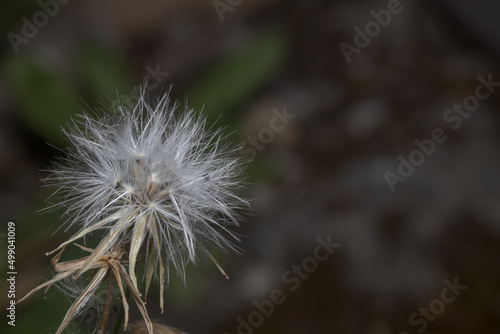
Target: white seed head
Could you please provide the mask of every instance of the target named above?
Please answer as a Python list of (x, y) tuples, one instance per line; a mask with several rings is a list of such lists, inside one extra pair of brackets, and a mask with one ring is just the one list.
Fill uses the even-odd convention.
[(242, 186), (240, 160), (235, 157), (235, 150), (224, 144), (221, 130), (206, 129), (206, 120), (188, 108), (179, 108), (178, 104), (171, 104), (167, 94), (155, 103), (146, 102), (145, 90), (139, 90), (136, 98), (117, 104), (115, 112), (95, 118), (82, 113), (65, 132), (70, 141), (71, 147), (66, 158), (57, 163), (46, 181), (58, 187), (57, 193), (63, 193), (63, 200), (53, 206), (64, 206), (68, 215), (68, 224), (80, 228), (75, 237), (81, 237), (99, 230), (109, 234), (96, 249), (96, 259), (119, 242), (130, 243), (130, 275), (136, 285), (134, 270), (137, 253), (142, 246), (147, 250), (146, 259), (151, 258), (152, 263), (171, 262), (182, 274), (186, 261), (195, 261), (196, 249), (200, 247), (206, 252), (203, 243), (213, 243), (223, 248), (233, 248), (232, 242), (228, 241), (227, 236), (238, 239), (226, 228), (231, 225), (238, 225), (236, 209), (248, 205), (246, 201), (236, 194)]

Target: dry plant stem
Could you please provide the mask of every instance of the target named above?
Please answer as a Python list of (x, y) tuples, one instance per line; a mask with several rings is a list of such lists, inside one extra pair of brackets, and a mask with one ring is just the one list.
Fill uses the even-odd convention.
[(109, 279), (107, 296), (104, 308), (101, 322), (100, 327), (98, 331), (98, 334), (104, 334), (105, 329), (109, 318), (109, 314), (111, 302), (113, 294), (114, 286), (114, 280), (113, 276), (110, 276)]
[[(98, 271), (82, 294), (75, 301), (70, 307), (56, 333), (61, 334), (70, 321), (82, 310), (90, 299), (101, 285), (106, 277), (108, 276), (110, 280), (109, 284), (108, 297), (99, 329), (99, 333), (103, 333), (109, 316), (109, 306), (114, 288), (114, 282), (118, 285), (122, 298), (125, 315), (125, 321), (124, 328), (126, 329), (128, 325), (128, 318), (129, 308), (123, 286), (126, 285), (131, 293), (145, 321), (149, 334), (153, 334), (153, 328), (144, 303), (141, 298), (140, 294), (133, 284), (124, 267), (120, 262), (125, 250), (121, 248), (115, 248), (105, 253), (86, 269), (98, 269)], [(24, 300), (40, 289), (47, 287), (46, 292), (50, 286), (64, 278), (72, 276), (75, 277), (84, 268), (88, 261), (96, 251), (92, 249), (75, 244), (83, 250), (91, 253), (91, 255), (76, 260), (58, 263), (60, 258), (66, 247), (62, 246), (61, 251), (53, 258), (51, 262), (54, 268), (58, 273), (54, 278), (44, 283), (32, 290), (25, 296), (18, 303)]]

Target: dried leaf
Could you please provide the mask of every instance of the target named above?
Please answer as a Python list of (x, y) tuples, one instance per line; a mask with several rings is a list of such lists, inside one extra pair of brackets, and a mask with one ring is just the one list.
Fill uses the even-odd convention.
[(121, 212), (118, 212), (114, 214), (89, 227), (84, 229), (71, 238), (67, 241), (63, 243), (55, 249), (50, 252), (47, 252), (46, 255), (48, 256), (52, 254), (58, 250), (65, 247), (66, 246), (81, 238), (87, 234), (95, 230), (112, 221), (120, 218), (122, 214)]
[(138, 289), (136, 276), (135, 271), (135, 267), (138, 253), (141, 247), (146, 235), (146, 227), (148, 222), (146, 217), (144, 215), (139, 218), (135, 224), (130, 245), (129, 260), (129, 273), (134, 286)]
[(55, 277), (33, 289), (29, 292), (21, 299), (16, 303), (20, 303), (25, 300), (34, 293), (39, 290), (47, 286), (48, 287), (60, 280), (65, 278), (69, 276), (75, 272), (76, 271), (67, 271), (69, 272), (64, 272), (56, 275)]
[(109, 250), (110, 246), (114, 244), (120, 235), (125, 229), (126, 225), (123, 224), (124, 218), (123, 220), (123, 216), (115, 225), (109, 235), (105, 239), (100, 242), (98, 246), (87, 259), (81, 268), (78, 272), (75, 278), (77, 278), (83, 273), (91, 267), (100, 258)]
[(145, 320), (148, 330), (149, 334), (153, 334), (153, 328), (146, 308), (143, 301), (142, 300), (140, 294), (135, 288), (127, 273), (126, 272), (125, 268), (120, 264), (119, 268), (118, 268), (123, 279), (126, 285), (127, 285), (131, 292), (132, 296), (134, 299), (142, 315)]
[(118, 285), (122, 297), (122, 301), (124, 308), (125, 318), (124, 329), (126, 330), (128, 324), (129, 314), (129, 306), (127, 300), (127, 298), (123, 289), (123, 284), (121, 278), (120, 272), (118, 268), (118, 267), (113, 265), (111, 268), (112, 270)]
[(158, 259), (160, 271), (160, 307), (163, 314), (164, 306), (164, 284), (165, 270), (164, 270), (162, 258), (161, 253), (161, 246), (160, 242), (158, 229), (156, 223), (154, 219), (153, 223), (148, 225), (150, 232), (150, 233), (153, 237), (154, 243), (155, 248), (158, 255)]
[(102, 282), (108, 270), (108, 267), (102, 267), (95, 276), (82, 294), (71, 306), (67, 312), (61, 324), (56, 333), (57, 334), (61, 334), (65, 328), (73, 318), (81, 309), (87, 303), (90, 298), (95, 292)]
[(155, 256), (155, 251), (153, 250), (153, 246), (149, 245), (148, 250), (147, 258), (146, 271), (146, 280), (145, 297), (148, 297), (147, 296), (154, 272), (155, 266), (157, 259)]

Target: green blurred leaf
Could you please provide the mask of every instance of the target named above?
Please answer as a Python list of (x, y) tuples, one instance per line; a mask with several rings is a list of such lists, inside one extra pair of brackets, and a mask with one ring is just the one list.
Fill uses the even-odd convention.
[(199, 111), (204, 105), (204, 112), (210, 120), (216, 120), (223, 112), (226, 120), (234, 109), (270, 79), (278, 69), (286, 53), (287, 48), (286, 37), (279, 32), (271, 31), (257, 37), (255, 41), (244, 49), (230, 55), (205, 75), (189, 96), (189, 104)]
[(121, 95), (129, 92), (129, 85), (131, 78), (126, 62), (119, 53), (114, 52), (103, 46), (95, 45), (90, 45), (81, 49), (78, 61), (79, 69), (84, 80), (85, 87), (91, 96), (89, 102), (93, 102), (97, 100), (101, 102), (107, 107), (111, 105), (111, 101)]
[(15, 56), (8, 59), (4, 62), (2, 67), (9, 87), (12, 91), (12, 95), (18, 107), (20, 118), (28, 127), (32, 129), (40, 136), (49, 142), (55, 145), (64, 145), (65, 141), (59, 127), (66, 124), (69, 120), (78, 110), (79, 101), (75, 90), (57, 74), (42, 69), (32, 58), (25, 56)]

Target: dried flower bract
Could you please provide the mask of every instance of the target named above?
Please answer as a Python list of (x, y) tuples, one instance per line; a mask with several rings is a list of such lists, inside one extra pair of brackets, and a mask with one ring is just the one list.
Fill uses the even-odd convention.
[[(109, 314), (110, 305), (115, 285), (118, 285), (120, 291), (125, 312), (125, 322), (124, 327), (126, 330), (128, 323), (128, 310), (129, 308), (125, 294), (123, 285), (125, 285), (130, 289), (132, 296), (143, 316), (145, 320), (144, 322), (147, 329), (152, 333), (152, 326), (144, 303), (141, 298), (140, 294), (132, 283), (130, 278), (121, 262), (121, 258), (125, 251), (121, 248), (114, 248), (95, 261), (93, 265), (85, 270), (96, 269), (97, 273), (93, 277), (91, 281), (81, 295), (76, 299), (67, 312), (56, 334), (61, 334), (71, 320), (83, 309), (89, 300), (106, 279), (109, 279), (106, 302), (104, 306), (104, 312), (99, 329), (99, 333), (104, 333), (105, 328)], [(55, 270), (58, 274), (53, 278), (30, 291), (27, 295), (18, 301), (18, 303), (22, 302), (34, 293), (42, 288), (46, 288), (45, 293), (54, 284), (68, 277), (73, 277), (82, 270), (83, 265), (87, 262), (89, 256), (75, 260), (59, 263), (59, 260), (64, 250), (64, 246), (59, 253), (53, 258), (51, 262)], [(93, 254), (94, 250), (75, 244), (78, 247)]]

